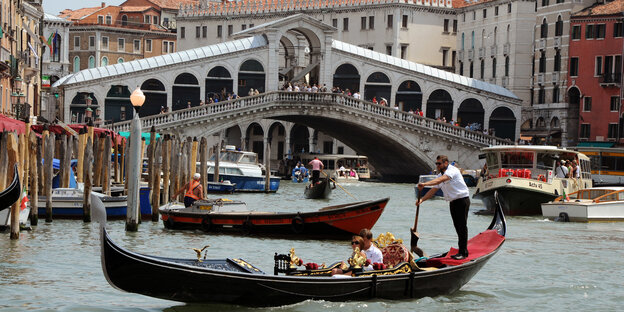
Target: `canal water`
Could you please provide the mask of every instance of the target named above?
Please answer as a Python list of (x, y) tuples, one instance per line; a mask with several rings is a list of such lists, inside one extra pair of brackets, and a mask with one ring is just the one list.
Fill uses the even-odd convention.
[[(499, 251), (469, 283), (453, 295), (401, 301), (376, 300), (361, 302), (336, 303), (321, 301), (308, 301), (293, 305), (262, 310), (287, 311), (320, 311), (331, 310), (358, 311), (411, 311), (422, 308), (431, 311), (518, 310), (588, 310), (611, 311), (620, 310), (624, 297), (624, 223), (555, 223), (537, 217), (508, 217), (508, 239)], [(74, 220), (56, 220), (51, 223), (42, 222), (30, 232), (22, 232), (19, 240), (11, 241), (8, 233), (0, 233), (0, 311), (236, 311), (253, 309), (227, 305), (190, 305), (122, 292), (110, 286), (103, 276), (100, 261), (98, 225)], [(210, 234), (199, 231), (173, 231), (165, 229), (161, 223), (143, 222), (136, 233), (125, 233), (123, 221), (110, 221), (107, 226), (112, 237), (119, 245), (138, 252), (162, 256), (193, 258), (196, 254), (190, 249), (209, 245), (209, 258), (238, 257), (245, 259), (271, 274), (274, 252), (285, 253), (293, 246), (304, 262), (329, 263), (347, 258), (351, 250), (349, 237), (342, 240), (293, 240)], [(409, 243), (409, 229), (412, 225), (415, 211), (414, 184), (359, 183), (343, 185), (358, 201), (390, 197), (389, 203), (373, 230), (375, 235), (389, 231)], [(227, 197), (246, 201), (251, 209), (270, 211), (311, 211), (325, 206), (355, 201), (338, 187), (333, 191), (329, 200), (306, 200), (303, 196), (304, 185), (283, 181), (277, 194), (236, 194)], [(420, 234), (419, 247), (431, 254), (446, 251), (451, 245), (456, 246), (456, 237), (446, 201), (439, 199), (427, 201), (421, 206), (418, 229)], [(472, 214), (483, 207), (480, 202), (472, 201), (468, 223), (470, 237), (486, 229), (492, 217)]]

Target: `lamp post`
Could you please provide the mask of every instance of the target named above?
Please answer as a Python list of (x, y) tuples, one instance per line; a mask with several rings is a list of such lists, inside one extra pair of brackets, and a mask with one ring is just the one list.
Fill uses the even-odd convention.
[(138, 115), (140, 109), (144, 103), (145, 101), (145, 96), (138, 86), (137, 87), (132, 93), (130, 97), (130, 100)]

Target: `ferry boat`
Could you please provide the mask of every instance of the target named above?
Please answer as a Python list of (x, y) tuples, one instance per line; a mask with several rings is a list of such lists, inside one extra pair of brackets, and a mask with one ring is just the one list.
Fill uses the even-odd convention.
[(624, 186), (624, 148), (600, 147), (579, 146), (574, 148), (574, 149), (584, 154), (590, 158), (591, 164), (591, 171), (593, 183), (594, 186), (613, 186), (617, 185)]
[[(550, 146), (513, 146), (494, 146), (481, 149), (484, 154), (479, 158), (485, 158), (489, 172), (481, 174), (473, 198), (482, 199), (488, 211), (493, 212), (495, 208), (494, 197), (494, 192), (498, 191), (502, 202), (504, 213), (508, 215), (541, 215), (541, 204), (551, 201), (565, 193), (569, 194), (583, 189), (592, 187), (592, 182), (590, 170), (590, 159), (585, 155), (576, 151)], [(557, 158), (565, 161), (574, 160), (580, 165), (580, 178), (559, 178), (554, 176), (556, 162)]]
[(594, 188), (585, 189), (563, 196), (563, 195), (548, 203), (543, 203), (541, 206), (543, 216), (547, 218), (562, 221), (575, 221), (580, 222), (603, 221), (624, 221), (624, 187), (592, 187)]
[(300, 156), (302, 164), (305, 166), (316, 157), (323, 162), (324, 166), (323, 172), (339, 183), (350, 182), (356, 182), (362, 180), (370, 179), (371, 176), (368, 164), (368, 159), (366, 156), (337, 154), (311, 154), (306, 153), (298, 155)]
[[(219, 156), (219, 176), (220, 180), (228, 180), (235, 185), (235, 192), (265, 192), (265, 167), (258, 163), (257, 153), (245, 151), (237, 151), (233, 145), (227, 145), (224, 151), (222, 150)], [(209, 181), (213, 181), (214, 177), (215, 157), (217, 155), (212, 155), (210, 159), (207, 163), (207, 175)], [(280, 178), (271, 176), (270, 179), (270, 185), (269, 192), (275, 192), (279, 189)], [(197, 163), (199, 169), (200, 163)]]

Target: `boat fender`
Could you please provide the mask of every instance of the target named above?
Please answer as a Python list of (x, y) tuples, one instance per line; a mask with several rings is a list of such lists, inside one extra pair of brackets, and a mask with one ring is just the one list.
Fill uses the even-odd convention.
[(303, 219), (300, 215), (298, 215), (294, 217), (291, 222), (291, 226), (294, 233), (299, 234), (303, 233), (305, 225), (305, 223)]
[(556, 217), (555, 221), (562, 222), (569, 222), (569, 215), (565, 212), (561, 212), (557, 218)]
[(173, 229), (175, 225), (175, 223), (172, 217), (170, 215), (167, 220), (164, 225), (165, 225), (165, 227), (169, 229)]
[(208, 232), (210, 231), (212, 227), (212, 223), (210, 218), (207, 216), (206, 216), (202, 219), (201, 226), (201, 227), (204, 232)]

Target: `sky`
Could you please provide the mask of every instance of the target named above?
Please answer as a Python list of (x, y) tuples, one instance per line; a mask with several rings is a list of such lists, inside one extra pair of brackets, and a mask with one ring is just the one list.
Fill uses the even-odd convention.
[(103, 1), (108, 5), (118, 5), (126, 1), (124, 0), (43, 0), (43, 4), (44, 12), (54, 15), (58, 15), (60, 11), (66, 9), (70, 9), (74, 10), (87, 7), (93, 7), (100, 6)]

